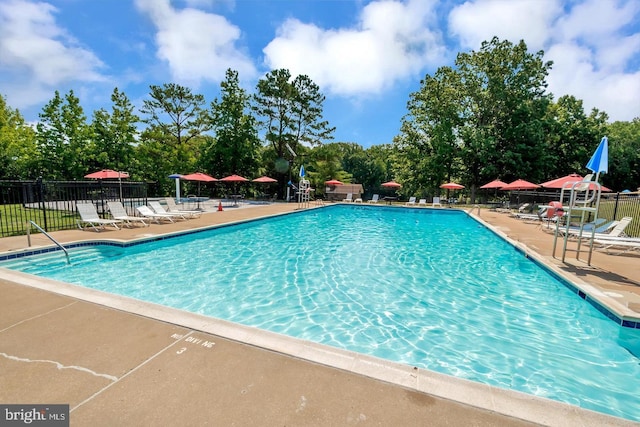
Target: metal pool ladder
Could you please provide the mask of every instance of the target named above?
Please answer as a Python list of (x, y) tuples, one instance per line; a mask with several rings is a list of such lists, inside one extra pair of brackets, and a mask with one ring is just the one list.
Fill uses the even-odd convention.
[[(43, 234), (48, 238), (63, 251), (66, 257), (67, 264), (70, 264), (70, 260), (69, 255), (67, 249), (50, 235), (37, 224), (34, 221), (30, 220), (27, 223), (32, 225)], [(31, 247), (31, 241), (30, 234), (31, 226), (27, 226), (27, 232), (28, 246)]]

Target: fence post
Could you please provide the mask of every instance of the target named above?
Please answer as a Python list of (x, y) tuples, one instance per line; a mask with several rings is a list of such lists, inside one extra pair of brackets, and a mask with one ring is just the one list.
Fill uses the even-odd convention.
[(43, 215), (43, 227), (45, 231), (48, 231), (47, 216), (46, 211), (46, 207), (44, 199), (44, 185), (42, 176), (39, 176), (36, 182), (37, 193), (39, 205)]
[(615, 220), (617, 216), (618, 205), (620, 196), (620, 193), (616, 193), (616, 197), (615, 201), (614, 210), (613, 218), (611, 219)]

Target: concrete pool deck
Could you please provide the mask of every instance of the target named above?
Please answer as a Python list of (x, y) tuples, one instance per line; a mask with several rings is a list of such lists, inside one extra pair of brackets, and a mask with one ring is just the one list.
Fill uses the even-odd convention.
[[(72, 425), (151, 425), (179, 423), (183, 425), (428, 425), (432, 426), (627, 425), (639, 424), (556, 403), (375, 359), (175, 310), (5, 271), (0, 272), (0, 403), (70, 403)], [(591, 267), (568, 256), (566, 265), (550, 257), (553, 236), (536, 224), (527, 223), (484, 209), (479, 217), (527, 251), (575, 280), (632, 312), (640, 312), (640, 255), (615, 256), (595, 251)], [(272, 204), (207, 212), (197, 219), (147, 227), (99, 232), (74, 230), (51, 233), (62, 242), (109, 239), (128, 240), (293, 211), (298, 204)], [(26, 248), (26, 236), (0, 239), (0, 253)], [(43, 235), (32, 235), (32, 247), (51, 245)]]

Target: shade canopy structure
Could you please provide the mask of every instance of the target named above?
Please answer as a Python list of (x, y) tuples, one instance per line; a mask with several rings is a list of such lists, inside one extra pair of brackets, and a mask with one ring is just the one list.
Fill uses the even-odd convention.
[(273, 178), (267, 176), (263, 176), (252, 180), (252, 182), (261, 183), (273, 183), (277, 182), (277, 180)]
[(181, 179), (192, 181), (197, 181), (198, 183), (198, 196), (200, 196), (200, 188), (201, 182), (213, 182), (218, 181), (217, 179), (210, 176), (206, 174), (199, 172), (195, 172), (197, 173), (186, 174), (188, 175), (183, 175)]
[[(219, 181), (222, 182), (233, 183), (233, 187), (234, 195), (235, 198), (238, 192), (237, 189), (237, 184), (240, 182), (246, 182), (250, 181), (246, 178), (235, 174), (220, 179)], [(236, 205), (237, 199), (233, 199), (235, 200), (234, 205)]]
[(217, 179), (210, 176), (206, 174), (200, 172), (196, 172), (196, 173), (187, 174), (182, 176), (181, 179), (192, 181), (207, 182), (211, 182), (218, 181)]
[(325, 180), (325, 184), (331, 186), (343, 185), (344, 183), (338, 180), (334, 179), (326, 181)]
[(583, 177), (578, 174), (574, 173), (556, 179), (545, 182), (539, 185), (545, 188), (558, 189), (563, 188), (567, 184), (573, 183), (577, 182), (582, 181)]
[[(573, 183), (580, 182), (584, 179), (580, 174), (573, 173), (556, 179), (545, 182), (540, 185), (544, 188), (551, 189), (555, 189), (570, 188)], [(611, 191), (611, 190), (601, 185), (601, 191)], [(596, 186), (592, 183), (589, 187), (590, 190), (595, 190)]]
[(522, 179), (517, 180), (512, 182), (500, 188), (500, 190), (507, 191), (513, 191), (532, 190), (536, 189), (540, 187), (539, 185)]
[(498, 179), (496, 179), (480, 187), (480, 189), (499, 189), (507, 185), (508, 184)]
[(386, 182), (381, 184), (382, 187), (393, 188), (401, 188), (402, 186), (402, 185), (392, 180), (393, 181)]
[(457, 190), (466, 188), (464, 186), (453, 182), (450, 182), (445, 184), (440, 185), (440, 189), (441, 188), (449, 190)]
[(97, 171), (84, 176), (85, 178), (94, 179), (118, 179), (129, 178), (129, 174), (126, 172), (115, 171), (110, 169), (102, 169), (104, 170)]
[(250, 181), (246, 178), (235, 174), (220, 179), (219, 181), (224, 182), (246, 182)]
[(608, 173), (608, 139), (606, 136), (601, 139), (601, 141), (599, 145), (589, 161), (586, 166), (588, 169), (596, 173), (596, 177), (595, 181), (599, 181), (598, 180), (600, 173)]
[(103, 179), (118, 179), (119, 185), (119, 191), (120, 201), (124, 200), (123, 199), (122, 194), (122, 186), (121, 179), (125, 178), (129, 178), (129, 174), (126, 172), (116, 171), (109, 169), (104, 169), (99, 171), (88, 174), (84, 176), (85, 178), (102, 180)]

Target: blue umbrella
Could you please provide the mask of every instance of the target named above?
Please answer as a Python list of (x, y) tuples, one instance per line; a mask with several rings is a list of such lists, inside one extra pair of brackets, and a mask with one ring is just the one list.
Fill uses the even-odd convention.
[(300, 168), (299, 175), (301, 178), (305, 177), (305, 170), (303, 164)]
[(602, 139), (598, 147), (585, 167), (596, 173), (596, 182), (601, 172), (608, 173), (608, 140), (606, 136), (602, 138)]

